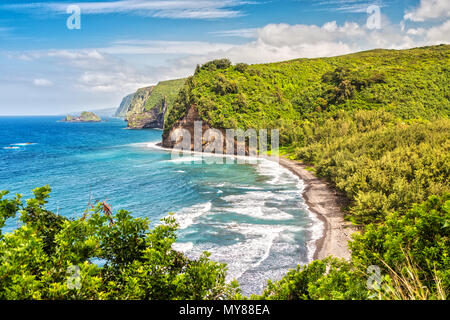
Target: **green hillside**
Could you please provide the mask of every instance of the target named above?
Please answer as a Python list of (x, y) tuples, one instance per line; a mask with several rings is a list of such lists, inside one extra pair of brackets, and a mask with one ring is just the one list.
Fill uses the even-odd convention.
[[(186, 114), (187, 108), (195, 108), (200, 118), (214, 128), (280, 128), (280, 151), (284, 156), (308, 164), (317, 175), (325, 178), (349, 198), (348, 206), (344, 207), (346, 218), (359, 226), (362, 235), (356, 234), (350, 245), (353, 254), (350, 262), (327, 259), (314, 262), (291, 271), (279, 282), (269, 282), (263, 295), (255, 298), (272, 299), (446, 299), (450, 290), (450, 187), (449, 183), (450, 163), (450, 45), (441, 45), (405, 50), (374, 50), (330, 58), (300, 59), (278, 63), (254, 65), (239, 64), (232, 66), (227, 59), (211, 61), (196, 69), (195, 75), (187, 80), (167, 118), (163, 139), (167, 139), (173, 125)], [(370, 268), (374, 265), (380, 267), (383, 275), (382, 286), (368, 291), (367, 284)]]
[(189, 105), (195, 105), (203, 119), (216, 128), (258, 128), (279, 127), (281, 122), (309, 119), (335, 113), (339, 109), (349, 110), (360, 109), (384, 109), (403, 119), (412, 119), (417, 118), (432, 119), (450, 115), (450, 92), (448, 80), (450, 76), (450, 45), (441, 45), (407, 50), (374, 50), (330, 58), (300, 59), (277, 63), (253, 65), (239, 64), (232, 66), (223, 61), (212, 62), (197, 69), (196, 74), (188, 81), (177, 100), (173, 112), (167, 116), (166, 130), (183, 115)]
[(159, 82), (155, 87), (152, 92), (150, 96), (145, 103), (144, 110), (147, 111), (156, 107), (161, 111), (162, 110), (163, 102), (164, 100), (167, 105), (168, 110), (165, 112), (168, 112), (172, 106), (175, 99), (179, 91), (185, 82), (187, 80), (183, 78), (184, 79), (179, 79), (163, 81)]
[[(174, 79), (176, 80), (161, 81), (155, 86), (139, 89), (134, 95), (134, 97), (129, 105), (126, 117), (130, 128), (162, 128), (165, 115), (171, 108), (175, 99), (186, 79)], [(167, 107), (167, 111), (163, 109)]]
[(404, 50), (374, 50), (330, 58), (300, 59), (278, 63), (254, 65), (238, 64), (234, 66), (226, 59), (212, 61), (196, 69), (195, 75), (187, 80), (167, 118), (165, 126), (165, 138), (174, 123), (184, 115), (190, 106), (196, 107), (201, 118), (215, 128), (279, 128), (281, 151), (293, 158), (314, 166), (317, 174), (327, 178), (349, 197), (350, 204), (347, 210), (353, 222), (360, 224), (383, 221), (385, 216), (393, 210), (403, 211), (433, 195), (439, 195), (450, 191), (448, 180), (450, 161), (450, 121), (448, 117), (450, 113), (450, 45), (442, 45)]

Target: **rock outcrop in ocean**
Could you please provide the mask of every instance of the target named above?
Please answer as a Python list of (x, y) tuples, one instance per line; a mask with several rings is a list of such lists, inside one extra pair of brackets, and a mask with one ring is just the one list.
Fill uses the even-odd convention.
[(65, 122), (101, 122), (102, 120), (99, 116), (92, 112), (83, 111), (79, 117), (75, 116), (68, 115), (63, 119), (60, 121)]

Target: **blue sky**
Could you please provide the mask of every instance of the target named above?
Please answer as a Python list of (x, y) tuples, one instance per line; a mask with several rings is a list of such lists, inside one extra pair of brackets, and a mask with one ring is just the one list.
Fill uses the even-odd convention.
[[(405, 1), (377, 0), (373, 1), (345, 0), (288, 1), (284, 0), (260, 1), (218, 0), (113, 0), (45, 1), (1, 0), (0, 8), (0, 115), (24, 114), (62, 114), (66, 112), (117, 107), (122, 97), (140, 87), (154, 84), (158, 81), (188, 76), (193, 72), (196, 64), (220, 57), (228, 57), (234, 62), (258, 63), (279, 61), (302, 57), (330, 56), (374, 48), (403, 48), (450, 42), (450, 0), (427, 0)], [(81, 29), (68, 29), (66, 23), (70, 15), (65, 11), (70, 4), (80, 7)]]

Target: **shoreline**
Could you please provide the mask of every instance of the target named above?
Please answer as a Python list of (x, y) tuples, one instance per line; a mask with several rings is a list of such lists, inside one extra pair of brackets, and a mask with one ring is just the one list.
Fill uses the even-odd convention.
[[(351, 238), (351, 234), (358, 229), (350, 222), (344, 220), (344, 214), (341, 209), (348, 201), (345, 197), (333, 188), (325, 179), (319, 178), (306, 169), (305, 165), (297, 161), (288, 159), (280, 156), (277, 164), (287, 169), (299, 178), (304, 182), (304, 188), (302, 194), (309, 211), (317, 217), (323, 224), (321, 235), (318, 239), (312, 239), (315, 249), (310, 262), (315, 260), (322, 259), (330, 255), (348, 260), (350, 259), (351, 253), (347, 243)], [(154, 143), (154, 147), (168, 151), (174, 149), (162, 147), (162, 142)], [(190, 153), (197, 153), (194, 151), (187, 151)], [(229, 155), (233, 157), (239, 157), (235, 155)], [(248, 158), (248, 156), (243, 157)]]
[(346, 203), (345, 197), (332, 188), (325, 180), (317, 177), (307, 170), (305, 165), (297, 161), (279, 157), (279, 164), (287, 169), (304, 181), (305, 185), (302, 195), (310, 211), (323, 223), (322, 236), (314, 241), (315, 247), (315, 251), (313, 255), (313, 260), (322, 259), (330, 255), (348, 260), (350, 259), (351, 253), (347, 243), (351, 238), (351, 234), (358, 229), (349, 222), (344, 220), (344, 215), (341, 209), (342, 205)]

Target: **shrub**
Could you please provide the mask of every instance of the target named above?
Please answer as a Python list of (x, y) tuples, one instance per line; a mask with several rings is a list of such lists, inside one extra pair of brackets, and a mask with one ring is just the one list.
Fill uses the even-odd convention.
[(50, 192), (50, 186), (34, 189), (35, 199), (28, 199), (25, 206), (18, 195), (11, 199), (5, 199), (7, 192), (0, 193), (0, 227), (4, 226), (6, 219), (15, 217), (19, 211), (22, 225), (14, 232), (0, 235), (0, 299), (217, 299), (230, 298), (238, 292), (237, 283), (225, 284), (225, 265), (210, 261), (206, 252), (197, 260), (189, 259), (171, 248), (176, 239), (177, 222), (171, 217), (163, 219), (161, 224), (150, 229), (148, 219), (134, 218), (125, 210), (120, 210), (114, 214), (106, 203), (100, 203), (77, 219), (68, 219), (57, 215), (45, 209), (45, 204)]

